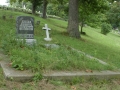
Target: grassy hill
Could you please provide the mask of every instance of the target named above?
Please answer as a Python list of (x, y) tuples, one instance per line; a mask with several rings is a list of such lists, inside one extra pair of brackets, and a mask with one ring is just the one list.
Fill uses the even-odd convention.
[[(84, 30), (87, 34), (86, 36), (81, 36), (81, 39), (76, 39), (68, 36), (66, 32), (67, 22), (65, 21), (54, 19), (53, 18), (43, 19), (38, 16), (34, 16), (29, 14), (18, 12), (3, 10), (0, 9), (0, 48), (10, 57), (13, 68), (14, 67), (21, 70), (27, 69), (31, 69), (33, 71), (50, 70), (48, 69), (57, 70), (84, 70), (88, 69), (95, 70), (101, 70), (116, 69), (116, 70), (120, 68), (120, 62), (119, 64), (120, 58), (120, 54), (119, 56), (120, 50), (120, 36), (116, 34), (112, 33), (110, 33), (106, 36), (100, 33), (100, 29), (98, 29), (92, 28), (88, 26), (83, 28)], [(15, 40), (16, 38), (16, 17), (21, 15), (24, 16), (31, 16), (35, 18), (35, 39), (37, 40), (37, 44), (33, 46), (28, 46), (23, 43), (19, 43)], [(92, 59), (88, 58), (84, 55), (72, 50), (70, 47), (74, 48), (81, 51), (85, 52), (85, 53), (100, 59), (108, 63), (110, 65), (103, 65), (97, 61)], [(51, 28), (50, 34), (50, 38), (51, 36), (53, 41), (49, 42), (44, 41), (45, 36), (45, 32), (42, 28), (46, 22), (47, 25), (48, 23), (48, 27)], [(56, 49), (46, 48), (45, 49), (44, 44), (51, 44), (56, 44), (60, 46), (60, 48)], [(4, 21), (2, 18), (3, 14), (4, 16), (5, 14), (6, 18)], [(36, 25), (36, 21), (40, 21), (40, 25)], [(12, 14), (13, 18), (9, 18)]]

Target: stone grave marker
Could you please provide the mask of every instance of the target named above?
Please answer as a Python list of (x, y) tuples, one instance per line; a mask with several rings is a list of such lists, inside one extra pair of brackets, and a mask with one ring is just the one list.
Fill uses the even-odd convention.
[(26, 9), (26, 6), (24, 4), (23, 9)]
[(25, 39), (27, 44), (32, 44), (36, 42), (36, 40), (34, 38), (34, 18), (29, 16), (21, 16), (17, 17), (16, 23), (17, 33), (16, 31), (18, 40), (22, 40)]
[(44, 40), (49, 41), (53, 40), (49, 37), (49, 30), (50, 30), (52, 29), (48, 28), (47, 24), (44, 25), (46, 26), (41, 29), (46, 30), (46, 38), (44, 38)]

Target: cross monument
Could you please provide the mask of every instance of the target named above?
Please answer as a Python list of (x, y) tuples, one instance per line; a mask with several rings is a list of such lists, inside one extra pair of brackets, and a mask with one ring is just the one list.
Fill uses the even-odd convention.
[(49, 30), (50, 30), (52, 29), (48, 28), (47, 24), (44, 25), (46, 26), (41, 29), (46, 30), (46, 38), (44, 38), (44, 40), (49, 41), (53, 40), (49, 37)]

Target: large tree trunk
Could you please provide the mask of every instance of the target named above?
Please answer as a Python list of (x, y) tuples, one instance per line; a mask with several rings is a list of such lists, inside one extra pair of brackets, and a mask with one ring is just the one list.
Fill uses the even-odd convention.
[(45, 0), (43, 2), (43, 16), (42, 16), (45, 20), (47, 18), (46, 11), (47, 13), (47, 8), (48, 2), (49, 1)]
[(78, 1), (80, 0), (69, 0), (69, 15), (68, 26), (68, 30), (67, 30), (70, 36), (73, 37), (80, 38), (79, 25), (78, 15), (79, 17), (78, 13), (79, 15), (78, 10)]

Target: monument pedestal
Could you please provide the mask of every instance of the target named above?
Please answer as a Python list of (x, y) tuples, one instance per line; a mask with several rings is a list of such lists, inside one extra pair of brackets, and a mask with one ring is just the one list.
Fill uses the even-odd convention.
[(27, 45), (32, 45), (36, 43), (36, 39), (17, 39), (17, 41), (24, 42), (24, 40)]
[(49, 38), (44, 38), (45, 41), (51, 41), (53, 39)]

